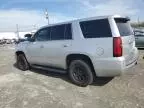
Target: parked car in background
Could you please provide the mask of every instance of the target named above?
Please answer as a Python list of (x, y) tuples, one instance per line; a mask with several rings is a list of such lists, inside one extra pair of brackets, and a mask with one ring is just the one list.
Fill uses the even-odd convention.
[(0, 42), (1, 45), (8, 44), (14, 44), (18, 41), (15, 39), (1, 39)]
[(7, 39), (6, 42), (6, 44), (12, 44), (12, 43), (11, 39)]
[(136, 47), (140, 48), (144, 48), (144, 31), (140, 30), (134, 30), (135, 39), (136, 43)]
[(0, 40), (0, 45), (4, 44), (3, 40)]
[(15, 55), (16, 55), (17, 65), (18, 68), (24, 71), (28, 70), (31, 67), (42, 69), (47, 69), (52, 71), (64, 73), (68, 73), (73, 83), (82, 86), (86, 86), (92, 83), (96, 76), (103, 77), (111, 77), (118, 76), (125, 72), (125, 70), (133, 66), (137, 63), (138, 54), (138, 50), (135, 46), (135, 40), (132, 29), (130, 25), (130, 19), (126, 17), (116, 16), (103, 16), (101, 17), (97, 17), (81, 19), (63, 23), (55, 24), (47, 26), (40, 28), (31, 38), (31, 35), (27, 35), (29, 42), (22, 42), (17, 45)]

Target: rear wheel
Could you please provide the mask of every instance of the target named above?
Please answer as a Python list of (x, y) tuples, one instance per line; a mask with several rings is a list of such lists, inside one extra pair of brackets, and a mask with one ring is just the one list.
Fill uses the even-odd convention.
[(29, 64), (26, 59), (24, 54), (20, 54), (18, 55), (17, 56), (17, 66), (20, 70), (25, 71), (29, 69)]
[(86, 86), (92, 83), (93, 81), (93, 75), (90, 67), (87, 63), (82, 60), (75, 60), (71, 62), (69, 68), (69, 75), (73, 83), (75, 83), (77, 85), (82, 86)]

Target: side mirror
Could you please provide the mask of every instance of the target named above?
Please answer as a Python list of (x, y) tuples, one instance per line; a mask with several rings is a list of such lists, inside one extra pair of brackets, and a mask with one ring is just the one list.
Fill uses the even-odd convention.
[(32, 38), (32, 34), (25, 34), (24, 38), (25, 36), (27, 39), (25, 40), (32, 42), (34, 42), (34, 39)]
[(32, 34), (25, 34), (24, 37), (29, 38), (33, 37), (32, 36)]

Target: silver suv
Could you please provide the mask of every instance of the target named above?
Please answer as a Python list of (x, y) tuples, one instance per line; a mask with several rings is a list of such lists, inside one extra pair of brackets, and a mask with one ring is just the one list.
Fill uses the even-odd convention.
[(17, 64), (18, 68), (24, 71), (30, 69), (30, 67), (34, 67), (42, 69), (46, 69), (51, 71), (65, 73), (67, 72), (74, 83), (81, 86), (86, 86), (92, 83), (95, 77), (95, 76), (102, 77), (109, 77), (118, 76), (122, 74), (128, 68), (134, 66), (137, 62), (138, 55), (138, 51), (135, 45), (135, 40), (132, 29), (129, 22), (130, 19), (126, 17), (116, 16), (104, 16), (100, 17), (87, 18), (63, 23), (46, 26), (39, 29), (33, 36), (28, 38), (28, 41), (22, 42), (18, 44), (16, 49), (16, 53)]

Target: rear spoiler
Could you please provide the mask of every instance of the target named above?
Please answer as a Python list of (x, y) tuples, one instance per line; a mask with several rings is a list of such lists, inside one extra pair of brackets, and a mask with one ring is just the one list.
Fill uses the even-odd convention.
[(130, 18), (128, 17), (124, 17), (126, 18), (114, 18), (116, 22), (124, 22), (127, 23), (125, 22), (130, 21)]

